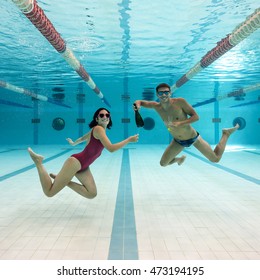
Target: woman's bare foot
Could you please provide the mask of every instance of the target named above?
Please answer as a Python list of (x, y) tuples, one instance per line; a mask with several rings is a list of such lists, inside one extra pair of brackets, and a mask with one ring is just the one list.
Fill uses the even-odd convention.
[(177, 164), (180, 165), (182, 165), (186, 158), (186, 156), (184, 155), (182, 156), (177, 160)]
[(36, 154), (29, 146), (28, 151), (32, 159), (36, 165), (39, 164), (41, 164), (44, 158), (44, 157), (38, 154)]
[(227, 135), (228, 136), (229, 136), (234, 132), (240, 127), (239, 124), (236, 124), (234, 127), (230, 128), (224, 128), (222, 131), (222, 133)]

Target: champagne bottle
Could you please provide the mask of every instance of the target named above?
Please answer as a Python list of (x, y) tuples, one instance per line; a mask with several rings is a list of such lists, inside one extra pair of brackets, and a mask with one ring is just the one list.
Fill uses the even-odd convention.
[(134, 108), (135, 114), (135, 120), (137, 127), (142, 127), (144, 126), (144, 122), (142, 117), (139, 112), (135, 103), (133, 104), (135, 109)]

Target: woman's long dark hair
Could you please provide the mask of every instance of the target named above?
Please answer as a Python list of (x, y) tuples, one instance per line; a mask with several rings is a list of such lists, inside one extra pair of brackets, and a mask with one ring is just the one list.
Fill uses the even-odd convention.
[(109, 130), (112, 126), (112, 121), (110, 111), (105, 108), (100, 108), (94, 113), (93, 118), (93, 120), (89, 123), (89, 127), (91, 128), (95, 127), (98, 123), (96, 120), (96, 119), (98, 116), (100, 111), (105, 110), (110, 114), (110, 117), (109, 122), (107, 126), (107, 127)]

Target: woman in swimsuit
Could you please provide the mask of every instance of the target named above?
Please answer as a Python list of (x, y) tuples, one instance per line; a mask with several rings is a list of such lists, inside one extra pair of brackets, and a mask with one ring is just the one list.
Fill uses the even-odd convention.
[[(118, 150), (131, 142), (138, 142), (138, 135), (131, 136), (120, 142), (112, 144), (106, 134), (106, 128), (110, 129), (112, 125), (112, 121), (108, 110), (104, 108), (99, 108), (94, 114), (92, 120), (89, 125), (91, 131), (73, 142), (69, 137), (67, 140), (72, 146), (76, 145), (84, 141), (88, 141), (84, 150), (80, 153), (71, 155), (65, 162), (62, 168), (58, 174), (48, 174), (43, 164), (43, 156), (34, 153), (32, 149), (28, 147), (28, 151), (37, 168), (43, 191), (47, 197), (51, 197), (55, 195), (66, 186), (70, 187), (73, 190), (86, 198), (93, 199), (97, 194), (96, 185), (89, 166), (100, 156), (104, 148), (111, 152)], [(74, 176), (78, 179), (80, 183), (71, 181)]]

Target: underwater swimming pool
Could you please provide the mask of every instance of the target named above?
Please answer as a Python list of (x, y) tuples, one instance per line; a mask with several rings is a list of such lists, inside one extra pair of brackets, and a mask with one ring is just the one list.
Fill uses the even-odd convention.
[[(230, 127), (236, 118), (243, 118), (246, 127), (229, 140), (234, 144), (256, 144), (260, 143), (259, 122), (259, 29), (255, 27), (259, 19), (249, 20), (259, 14), (259, 1), (215, 1), (205, 0), (192, 3), (186, 0), (176, 5), (173, 1), (165, 1), (163, 6), (160, 1), (155, 1), (147, 7), (147, 1), (98, 1), (70, 3), (63, 1), (56, 3), (46, 0), (37, 2), (44, 15), (37, 20), (44, 26), (48, 19), (52, 25), (47, 31), (54, 36), (60, 36), (56, 43), (71, 51), (74, 56), (66, 61), (56, 45), (52, 45), (26, 17), (11, 0), (3, 0), (1, 6), (1, 14), (3, 19), (0, 26), (1, 40), (0, 44), (1, 60), (0, 70), (1, 114), (0, 130), (5, 132), (1, 135), (0, 144), (63, 144), (66, 137), (76, 138), (87, 130), (93, 113), (97, 108), (110, 105), (114, 126), (110, 133), (114, 142), (136, 132), (132, 104), (137, 99), (156, 100), (155, 88), (158, 83), (165, 82), (172, 86), (179, 85), (173, 93), (174, 97), (183, 97), (196, 108), (201, 120), (193, 125), (212, 144), (216, 143), (223, 127)], [(164, 144), (169, 143), (169, 136), (161, 121), (155, 113), (149, 110), (142, 109), (143, 118), (148, 118), (146, 129), (142, 129), (139, 143)], [(196, 65), (228, 35), (234, 33), (243, 22), (247, 31), (238, 32), (243, 40), (218, 58), (218, 48), (209, 60), (216, 59), (209, 66), (199, 69)], [(76, 72), (78, 64), (82, 65), (81, 74), (88, 73), (104, 97), (105, 104), (91, 88), (89, 84)], [(184, 83), (179, 80), (192, 70), (195, 75)]]
[[(44, 30), (45, 26), (55, 48), (24, 15), (11, 0), (5, 0), (1, 2), (0, 45), (0, 103), (1, 109), (0, 132), (0, 260), (27, 259), (61, 259), (106, 260), (110, 259), (155, 260), (246, 260), (260, 259), (260, 210), (259, 206), (260, 192), (259, 162), (260, 148), (259, 82), (260, 63), (259, 2), (251, 0), (221, 1), (210, 0), (188, 1), (161, 1), (101, 0), (72, 2), (43, 0), (36, 1), (43, 12), (37, 21)], [(36, 168), (26, 150), (31, 145), (36, 152), (44, 155), (46, 168), (53, 173), (58, 172), (65, 159), (70, 155), (81, 150), (84, 146), (70, 147), (65, 139), (69, 137), (76, 139), (89, 130), (88, 124), (97, 108), (105, 106), (110, 110), (114, 126), (107, 132), (112, 142), (116, 142), (138, 132), (140, 136), (138, 143), (132, 143), (115, 153), (104, 152), (91, 168), (96, 181), (98, 196), (92, 200), (86, 200), (66, 188), (54, 198), (48, 199), (42, 192)], [(172, 85), (173, 97), (184, 97), (195, 109), (201, 119), (192, 125), (213, 148), (219, 141), (222, 129), (240, 122), (241, 128), (230, 137), (226, 151), (220, 163), (211, 163), (192, 146), (182, 152), (188, 157), (182, 166), (160, 167), (160, 158), (172, 138), (155, 111), (142, 108), (141, 113), (145, 121), (145, 128), (136, 128), (132, 104), (136, 99), (157, 100), (155, 88), (161, 81)]]

